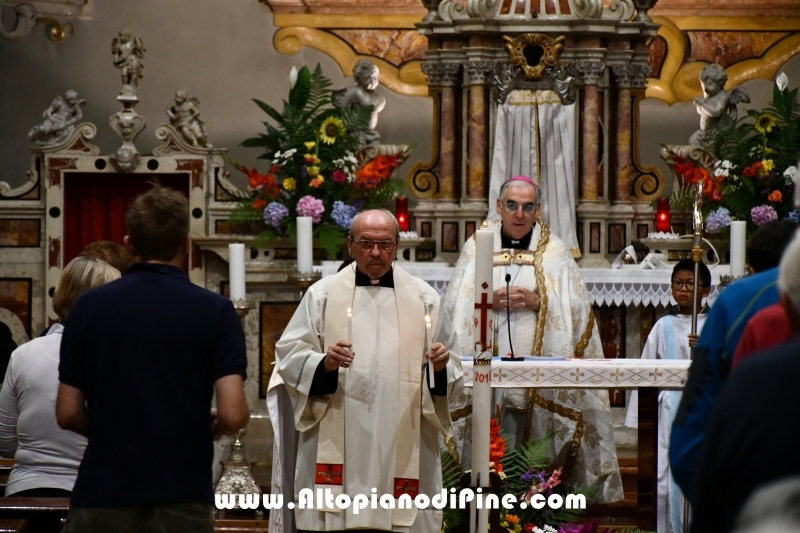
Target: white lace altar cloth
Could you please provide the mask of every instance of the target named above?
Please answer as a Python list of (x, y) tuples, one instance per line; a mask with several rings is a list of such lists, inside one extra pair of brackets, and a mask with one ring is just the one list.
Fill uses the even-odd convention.
[[(667, 306), (675, 304), (671, 297), (671, 269), (645, 270), (635, 265), (620, 269), (600, 268), (582, 268), (580, 271), (586, 284), (592, 304), (601, 305), (617, 305)], [(421, 263), (403, 262), (402, 266), (410, 274), (424, 280), (436, 290), (443, 298), (454, 269), (448, 265), (433, 263)], [(711, 267), (712, 287), (707, 302), (711, 306), (718, 296), (719, 276), (729, 274), (729, 265)], [(314, 268), (322, 272), (323, 277), (335, 274), (339, 263), (326, 262), (323, 266)]]

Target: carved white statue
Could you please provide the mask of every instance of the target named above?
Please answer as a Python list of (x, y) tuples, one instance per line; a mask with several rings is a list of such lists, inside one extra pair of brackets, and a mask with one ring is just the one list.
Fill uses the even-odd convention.
[(193, 146), (211, 147), (207, 139), (204, 124), (200, 119), (199, 102), (197, 98), (193, 97), (188, 97), (186, 90), (177, 90), (173, 103), (165, 110), (168, 116), (171, 124), (175, 129), (187, 142)]
[(70, 90), (65, 93), (64, 98), (57, 96), (43, 114), (44, 121), (39, 125), (32, 127), (29, 131), (28, 136), (29, 140), (43, 146), (54, 146), (65, 142), (73, 132), (77, 123), (82, 119), (81, 106), (86, 104), (85, 100), (79, 100), (74, 90)]
[(112, 41), (112, 48), (113, 62), (115, 67), (120, 69), (123, 87), (122, 93), (135, 93), (139, 81), (143, 76), (143, 65), (141, 61), (144, 56), (145, 49), (141, 38), (133, 36), (129, 29), (119, 31), (119, 37), (115, 37)]
[(713, 63), (703, 68), (699, 77), (703, 91), (703, 97), (694, 97), (693, 102), (700, 117), (700, 129), (691, 136), (688, 144), (703, 147), (711, 153), (716, 155), (716, 149), (719, 143), (718, 134), (720, 119), (728, 113), (735, 119), (737, 115), (737, 104), (742, 102), (749, 103), (751, 98), (744, 87), (737, 87), (728, 92), (724, 88), (728, 78), (727, 73), (720, 65)]
[(353, 68), (353, 77), (357, 83), (356, 87), (349, 88), (333, 91), (331, 97), (333, 105), (338, 108), (348, 108), (355, 105), (372, 106), (373, 110), (369, 125), (369, 129), (354, 133), (362, 145), (380, 142), (380, 135), (375, 129), (378, 122), (378, 116), (385, 106), (385, 98), (374, 91), (379, 85), (378, 69), (369, 59), (360, 59)]

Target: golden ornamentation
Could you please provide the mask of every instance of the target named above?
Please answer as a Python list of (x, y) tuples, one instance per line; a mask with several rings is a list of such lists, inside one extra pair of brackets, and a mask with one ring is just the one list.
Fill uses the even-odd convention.
[(530, 388), (526, 390), (525, 426), (523, 433), (522, 443), (526, 444), (531, 441), (532, 425), (532, 415), (535, 404), (548, 411), (573, 421), (575, 423), (575, 427), (563, 471), (563, 479), (568, 478), (578, 455), (584, 431), (582, 412), (579, 410), (569, 408), (562, 405), (546, 399), (540, 395), (537, 389)]
[(448, 452), (454, 460), (459, 470), (463, 468), (462, 467), (456, 445), (454, 437), (445, 437), (444, 441)]
[[(491, 363), (491, 359), (475, 358), (473, 362), (475, 367), (476, 366), (489, 366)], [(476, 345), (480, 345), (479, 341)], [(481, 351), (483, 351), (483, 347), (481, 347)]]
[(634, 130), (632, 133), (632, 163), (633, 167), (638, 173), (633, 182), (633, 189), (636, 200), (646, 202), (652, 201), (662, 196), (665, 188), (666, 182), (660, 169), (655, 165), (650, 165), (646, 166), (641, 162), (640, 151), (641, 140), (639, 132), (640, 124), (640, 109), (639, 104), (644, 98), (643, 91), (634, 96), (633, 105), (633, 120)]
[(493, 266), (504, 266), (512, 264), (522, 265), (526, 265), (530, 266), (535, 264), (535, 252), (528, 250), (515, 250), (513, 254), (506, 250), (502, 251), (494, 252), (493, 257)]
[[(782, 21), (776, 17), (770, 18), (774, 23), (752, 17), (727, 17), (722, 21), (708, 17), (653, 17), (655, 22), (661, 25), (658, 34), (666, 40), (668, 51), (658, 79), (649, 79), (646, 94), (647, 98), (658, 98), (671, 105), (677, 102), (688, 102), (703, 93), (699, 81), (700, 70), (709, 63), (698, 61), (684, 63), (684, 58), (688, 56), (689, 42), (684, 31), (695, 30), (755, 31), (767, 29), (772, 30), (800, 30), (800, 20)], [(745, 60), (734, 64), (727, 69), (728, 78), (727, 87), (734, 87), (752, 79), (772, 80), (783, 64), (789, 59), (800, 52), (800, 33), (796, 33), (780, 41), (770, 48), (762, 57)]]
[[(511, 63), (522, 69), (524, 79), (541, 80), (546, 68), (554, 66), (562, 49), (565, 36), (559, 36), (552, 40), (548, 35), (539, 33), (525, 33), (514, 38), (503, 36), (506, 43), (505, 47), (508, 51)], [(538, 57), (538, 63), (534, 65), (529, 64), (526, 54), (526, 48), (533, 58)]]
[(545, 323), (547, 314), (548, 298), (543, 271), (542, 263), (544, 250), (549, 242), (550, 230), (546, 224), (541, 224), (541, 236), (534, 255), (534, 268), (540, 299), (540, 307), (537, 318), (536, 332), (534, 337), (533, 352), (534, 355), (542, 355), (541, 352), (543, 341)]
[(439, 161), (440, 151), (440, 147), (441, 91), (432, 95), (433, 105), (433, 110), (432, 115), (433, 119), (431, 141), (431, 158), (426, 162), (416, 162), (408, 174), (406, 181), (409, 189), (417, 199), (430, 199), (434, 197), (439, 187), (439, 179), (434, 170)]
[(334, 34), (312, 28), (296, 27), (285, 27), (276, 32), (273, 41), (275, 49), (282, 54), (291, 55), (297, 53), (303, 45), (317, 49), (333, 58), (341, 68), (343, 75), (348, 76), (352, 75), (354, 66), (359, 59), (368, 58), (377, 66), (381, 83), (390, 89), (401, 94), (420, 96), (428, 96), (427, 78), (421, 69), (421, 61), (408, 62), (398, 68), (383, 59), (372, 56), (356, 54), (348, 43)]
[(585, 350), (591, 338), (595, 322), (595, 318), (591, 304), (589, 304), (589, 318), (586, 330), (585, 330), (575, 348), (574, 357), (579, 358), (583, 358)]
[(465, 406), (450, 412), (452, 422), (455, 422), (467, 416), (471, 415), (472, 411), (472, 403)]

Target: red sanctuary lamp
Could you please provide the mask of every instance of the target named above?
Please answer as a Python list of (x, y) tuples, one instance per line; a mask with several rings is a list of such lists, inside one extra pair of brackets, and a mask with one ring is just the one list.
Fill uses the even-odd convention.
[(657, 200), (655, 227), (657, 232), (669, 233), (671, 230), (671, 218), (669, 202), (669, 198), (663, 197)]
[(395, 214), (401, 231), (405, 232), (409, 231), (408, 197), (403, 197), (396, 198)]

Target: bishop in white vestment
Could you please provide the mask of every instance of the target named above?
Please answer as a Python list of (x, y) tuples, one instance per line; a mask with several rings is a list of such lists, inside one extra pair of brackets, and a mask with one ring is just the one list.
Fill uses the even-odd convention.
[[(520, 176), (506, 181), (495, 206), (503, 222), (487, 221), (495, 233), (493, 312), (496, 326), (499, 354), (504, 355), (513, 348), (515, 355), (590, 358), (603, 358), (602, 347), (587, 290), (569, 248), (542, 223), (535, 223), (540, 207), (539, 189), (530, 178)], [(554, 434), (550, 452), (557, 465), (565, 467), (565, 481), (572, 488), (599, 486), (593, 502), (610, 502), (622, 500), (623, 494), (610, 416), (608, 392), (584, 389), (503, 389), (506, 412), (502, 424), (511, 437), (511, 446)], [(461, 349), (465, 354), (473, 342), (475, 240), (471, 239), (464, 244), (445, 298), (445, 307), (452, 316)], [(457, 422), (459, 447), (463, 453), (470, 440), (469, 420)], [(506, 315), (506, 303), (510, 303), (510, 343)], [(454, 405), (454, 412), (464, 412), (460, 405)], [(511, 289), (506, 290), (506, 276)]]
[[(442, 527), (442, 512), (432, 508), (424, 510), (397, 508), (398, 496), (408, 494), (413, 501), (417, 494), (440, 495), (442, 487), (438, 433), (453, 435), (447, 400), (462, 386), (460, 355), (451, 322), (442, 309), (437, 291), (392, 263), (399, 231), (390, 213), (370, 210), (356, 217), (347, 243), (356, 261), (337, 274), (323, 279), (310, 287), (276, 347), (276, 372), (291, 401), (298, 438), (293, 501), (298, 504), (300, 489), (321, 489), (352, 499), (361, 493), (371, 500), (386, 495), (393, 508), (339, 509), (316, 501), (314, 508), (294, 509), (297, 530), (336, 531), (355, 529), (407, 532), (439, 532)], [(426, 344), (426, 315), (431, 318), (431, 347)], [(433, 383), (428, 383), (428, 363), (433, 366)]]

